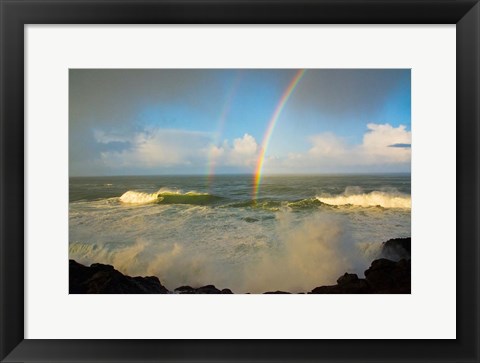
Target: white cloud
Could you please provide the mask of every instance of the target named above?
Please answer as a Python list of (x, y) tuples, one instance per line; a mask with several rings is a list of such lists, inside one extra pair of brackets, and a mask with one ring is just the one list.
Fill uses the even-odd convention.
[(230, 151), (226, 160), (226, 164), (229, 165), (250, 166), (254, 166), (256, 162), (259, 149), (258, 145), (253, 137), (249, 134), (245, 134), (242, 138), (238, 138), (234, 140), (233, 147)]
[[(134, 134), (130, 137), (98, 131), (94, 135), (97, 142), (106, 146), (107, 150), (101, 153), (100, 163), (112, 169), (132, 168), (159, 171), (163, 168), (179, 168), (184, 171), (191, 167), (194, 172), (200, 172), (207, 169), (207, 165), (213, 165), (216, 172), (222, 168), (235, 169), (241, 172), (253, 172), (256, 165), (261, 148), (253, 136), (247, 133), (232, 141), (226, 140), (220, 145), (212, 145), (213, 134), (203, 132), (165, 129), (150, 129)], [(308, 140), (310, 144), (308, 151), (301, 153), (292, 153), (285, 157), (267, 154), (264, 167), (264, 172), (332, 172), (373, 170), (370, 167), (389, 166), (390, 170), (409, 169), (411, 154), (410, 148), (400, 146), (392, 147), (392, 145), (411, 145), (411, 132), (406, 130), (405, 126), (394, 127), (389, 124), (379, 124), (369, 123), (361, 143), (352, 144), (332, 133), (324, 133), (311, 136)], [(125, 142), (125, 148), (117, 149), (113, 146), (118, 142)], [(109, 143), (113, 148), (108, 151)]]
[(152, 129), (136, 133), (129, 138), (118, 134), (111, 134), (101, 131), (96, 131), (94, 135), (95, 139), (99, 144), (107, 144), (121, 141), (129, 145), (121, 150), (110, 150), (100, 153), (101, 162), (112, 169), (132, 167), (140, 169), (153, 169), (165, 167), (186, 167), (190, 166), (201, 167), (205, 165), (210, 161), (214, 162), (217, 167), (223, 166), (249, 168), (253, 168), (256, 163), (259, 147), (254, 137), (245, 133), (243, 137), (234, 139), (232, 145), (226, 139), (222, 146), (215, 146), (211, 144), (211, 134), (202, 132), (162, 129)]
[(94, 138), (96, 142), (103, 144), (108, 144), (114, 142), (129, 142), (129, 138), (123, 135), (122, 135), (115, 133), (107, 133), (101, 130), (94, 130)]
[(400, 163), (409, 162), (411, 157), (411, 152), (410, 148), (394, 148), (390, 145), (399, 144), (411, 144), (411, 132), (406, 130), (406, 126), (400, 125), (399, 127), (395, 128), (388, 124), (375, 124), (371, 123), (366, 126), (370, 130), (364, 136), (363, 143), (360, 147), (360, 152), (364, 157), (366, 163)]
[(291, 170), (308, 170), (318, 172), (327, 171), (325, 172), (352, 170), (358, 171), (362, 168), (381, 165), (397, 166), (401, 164), (405, 166), (409, 165), (411, 158), (411, 149), (407, 147), (391, 147), (396, 144), (411, 145), (411, 132), (406, 130), (405, 126), (394, 127), (389, 124), (379, 124), (369, 123), (361, 144), (351, 145), (341, 138), (332, 133), (324, 133), (315, 135), (309, 138), (311, 146), (307, 153), (291, 153), (284, 160), (274, 159), (267, 160), (265, 168), (270, 171), (278, 171), (282, 168), (287, 168)]
[(234, 139), (232, 147), (226, 140), (221, 147), (211, 146), (211, 153), (212, 161), (217, 165), (232, 166), (252, 168), (254, 167), (258, 158), (258, 154), (260, 149), (254, 137), (246, 133), (243, 137)]

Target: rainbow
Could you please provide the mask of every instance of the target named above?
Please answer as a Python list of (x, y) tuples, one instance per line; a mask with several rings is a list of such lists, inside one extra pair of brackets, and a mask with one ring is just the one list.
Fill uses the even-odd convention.
[(276, 124), (283, 110), (285, 105), (301, 79), (307, 70), (303, 69), (302, 70), (298, 70), (286, 89), (285, 90), (270, 120), (261, 145), (260, 151), (255, 170), (253, 180), (253, 200), (256, 200), (258, 196), (260, 183), (261, 182), (262, 170), (265, 158), (265, 154), (271, 137)]
[[(241, 74), (237, 73), (225, 98), (225, 100), (219, 116), (217, 130), (215, 134), (215, 138), (213, 144), (216, 145), (218, 144), (223, 133), (224, 128), (227, 117), (230, 112), (232, 102), (234, 98), (240, 82), (241, 78)], [(208, 183), (211, 184), (215, 172), (216, 162), (216, 157), (215, 150), (212, 146), (209, 153), (207, 168)]]

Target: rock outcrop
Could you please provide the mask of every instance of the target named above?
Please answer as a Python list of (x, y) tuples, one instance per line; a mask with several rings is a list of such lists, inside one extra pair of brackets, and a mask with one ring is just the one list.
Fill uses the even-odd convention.
[(397, 262), (386, 259), (379, 259), (372, 262), (371, 266), (365, 272), (365, 279), (361, 279), (355, 274), (350, 274), (346, 273), (337, 280), (337, 285), (325, 286), (317, 287), (310, 292), (313, 294), (402, 294), (407, 294), (411, 292), (411, 265), (410, 260), (403, 259)]
[(407, 238), (399, 238), (391, 239), (387, 241), (382, 244), (381, 254), (380, 257), (392, 260), (397, 261), (401, 259), (411, 259), (411, 238), (409, 237)]
[(371, 287), (374, 293), (395, 294), (402, 294), (411, 293), (411, 261), (403, 259), (397, 262), (386, 259), (379, 259), (372, 262), (370, 268), (365, 271), (366, 280)]
[[(110, 265), (95, 263), (88, 267), (78, 263), (73, 260), (69, 260), (69, 294), (165, 294), (172, 293), (165, 287), (161, 283), (158, 278), (154, 276), (140, 277), (132, 277), (123, 274)], [(189, 286), (182, 286), (175, 289), (174, 293), (183, 294), (234, 294), (231, 290), (227, 288), (222, 290), (217, 289), (214, 285), (207, 285), (198, 288), (194, 288)]]
[(194, 288), (190, 286), (182, 286), (175, 289), (175, 293), (182, 294), (233, 294), (233, 292), (229, 289), (225, 289), (221, 290), (217, 289), (214, 285), (207, 285), (202, 287), (196, 288)]
[(365, 279), (359, 279), (356, 274), (350, 274), (346, 273), (337, 280), (337, 285), (325, 286), (318, 287), (312, 290), (311, 294), (360, 294), (371, 293), (373, 292), (371, 288)]
[(69, 260), (69, 293), (72, 294), (159, 294), (165, 294), (169, 292), (160, 282), (158, 278), (154, 276), (142, 277), (132, 277), (124, 275), (120, 271), (115, 270), (113, 266), (96, 263), (88, 267), (78, 263), (73, 260)]

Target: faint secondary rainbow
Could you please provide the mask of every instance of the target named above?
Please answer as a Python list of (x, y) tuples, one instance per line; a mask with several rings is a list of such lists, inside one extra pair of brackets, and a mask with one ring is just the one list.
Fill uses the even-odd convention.
[(253, 193), (253, 199), (256, 200), (258, 196), (259, 191), (259, 187), (261, 180), (262, 174), (262, 170), (265, 158), (265, 154), (271, 137), (276, 124), (283, 110), (285, 105), (301, 79), (307, 70), (303, 69), (297, 71), (297, 72), (285, 90), (270, 120), (262, 142), (260, 151), (255, 170), (253, 184), (254, 184)]
[(207, 167), (208, 183), (211, 184), (215, 171), (218, 156), (216, 152), (218, 150), (216, 145), (220, 142), (220, 139), (223, 133), (225, 122), (230, 112), (231, 106), (240, 82), (242, 73), (238, 72), (235, 77), (227, 94), (219, 116), (218, 124), (213, 145), (210, 150), (209, 155)]

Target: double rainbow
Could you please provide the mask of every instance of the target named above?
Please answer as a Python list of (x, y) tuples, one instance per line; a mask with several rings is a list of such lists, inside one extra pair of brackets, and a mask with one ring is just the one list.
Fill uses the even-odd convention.
[(263, 164), (264, 164), (265, 156), (266, 151), (275, 126), (283, 110), (285, 105), (301, 79), (307, 70), (303, 69), (297, 71), (295, 75), (284, 92), (270, 120), (262, 142), (260, 151), (255, 170), (253, 181), (254, 186), (253, 189), (253, 200), (257, 199), (259, 191), (259, 186), (261, 181)]

